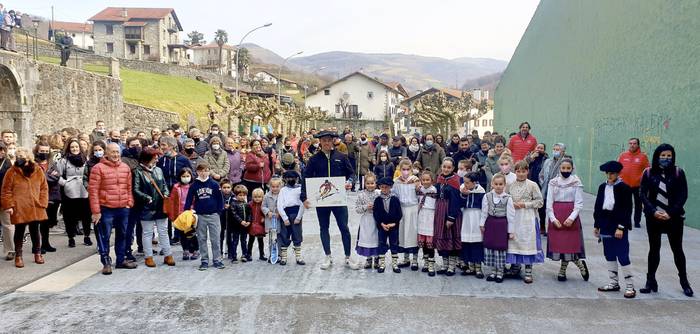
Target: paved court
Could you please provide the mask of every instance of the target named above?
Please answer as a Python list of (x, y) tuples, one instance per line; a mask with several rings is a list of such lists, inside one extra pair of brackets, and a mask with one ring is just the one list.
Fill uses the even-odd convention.
[[(659, 278), (659, 294), (640, 295), (634, 300), (625, 300), (620, 293), (600, 293), (595, 289), (607, 281), (601, 245), (592, 237), (592, 196), (587, 196), (583, 213), (587, 252), (591, 279), (585, 283), (573, 265), (569, 269), (569, 282), (558, 282), (555, 277), (559, 264), (551, 261), (535, 268), (533, 285), (524, 285), (521, 280), (507, 280), (500, 285), (471, 277), (429, 277), (423, 273), (404, 270), (400, 275), (388, 271), (383, 274), (365, 270), (353, 271), (342, 268), (342, 248), (336, 228), (331, 228), (336, 264), (330, 271), (319, 270), (322, 253), (315, 216), (312, 212), (306, 217), (304, 249), (307, 266), (298, 266), (292, 262), (284, 267), (261, 262), (230, 264), (223, 270), (196, 271), (198, 262), (178, 262), (176, 267), (146, 268), (141, 262), (138, 270), (117, 270), (110, 277), (97, 274), (101, 266), (95, 255), (0, 298), (0, 312), (4, 321), (0, 332), (90, 332), (97, 331), (123, 333), (166, 331), (183, 333), (206, 332), (316, 332), (329, 333), (398, 331), (403, 333), (440, 331), (461, 333), (560, 332), (564, 330), (587, 333), (606, 331), (629, 332), (700, 332), (700, 326), (696, 319), (700, 305), (696, 298), (687, 298), (682, 294), (668, 245), (664, 240)], [(633, 270), (638, 288), (643, 285), (646, 268), (646, 232), (642, 228), (631, 233)], [(700, 231), (687, 228), (684, 242), (691, 282), (696, 288), (700, 272), (700, 263), (694, 255), (699, 253)], [(359, 217), (351, 213), (351, 230), (356, 231)]]

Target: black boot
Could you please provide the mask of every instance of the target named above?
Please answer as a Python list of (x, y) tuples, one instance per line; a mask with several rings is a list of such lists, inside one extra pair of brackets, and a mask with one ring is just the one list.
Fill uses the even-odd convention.
[(639, 290), (641, 294), (647, 294), (653, 292), (658, 292), (658, 284), (655, 278), (655, 275), (649, 274), (647, 274), (647, 279), (644, 287)]
[(694, 293), (693, 292), (692, 288), (690, 286), (687, 278), (687, 274), (679, 274), (681, 287), (682, 287), (684, 294), (689, 297), (692, 297)]

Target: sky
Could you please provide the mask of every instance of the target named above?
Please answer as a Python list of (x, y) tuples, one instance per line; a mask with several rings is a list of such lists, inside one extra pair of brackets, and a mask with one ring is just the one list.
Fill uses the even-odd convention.
[(216, 29), (223, 29), (228, 32), (230, 44), (236, 45), (245, 32), (266, 23), (273, 23), (270, 27), (253, 32), (244, 42), (257, 44), (273, 51), (284, 57), (303, 50), (302, 56), (331, 51), (342, 51), (376, 53), (398, 53), (440, 57), (450, 59), (462, 57), (479, 57), (506, 60), (510, 59), (540, 0), (437, 0), (429, 1), (407, 0), (402, 1), (388, 0), (249, 0), (245, 1), (183, 0), (132, 0), (110, 1), (80, 0), (0, 0), (6, 7), (50, 18), (53, 4), (55, 20), (64, 21), (83, 22), (106, 7), (169, 7), (174, 9), (183, 27), (182, 40), (192, 29), (204, 33), (205, 39), (210, 42)]

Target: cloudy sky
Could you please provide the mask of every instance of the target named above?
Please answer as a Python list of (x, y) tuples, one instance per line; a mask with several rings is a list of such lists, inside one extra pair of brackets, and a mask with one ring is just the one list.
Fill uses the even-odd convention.
[(110, 1), (80, 0), (0, 0), (6, 7), (50, 18), (52, 4), (56, 20), (82, 22), (106, 7), (173, 7), (177, 14), (186, 33), (195, 30), (203, 32), (208, 42), (212, 39), (214, 31), (221, 29), (228, 31), (231, 44), (236, 44), (243, 34), (254, 27), (270, 22), (272, 26), (252, 33), (245, 41), (258, 44), (284, 56), (300, 51), (307, 55), (330, 51), (414, 54), (447, 58), (468, 57), (483, 57), (509, 60), (538, 4), (539, 0), (441, 0), (429, 1), (407, 0), (403, 1), (387, 0), (249, 0), (245, 1), (183, 0), (132, 0)]

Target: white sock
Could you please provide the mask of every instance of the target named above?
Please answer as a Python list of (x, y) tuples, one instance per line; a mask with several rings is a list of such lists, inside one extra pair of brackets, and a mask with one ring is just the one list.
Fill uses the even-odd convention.
[(627, 265), (625, 266), (621, 266), (622, 275), (623, 275), (627, 287), (634, 287), (633, 276), (631, 273), (631, 265)]
[(609, 277), (611, 281), (611, 283), (615, 284), (619, 284), (618, 271), (618, 265), (617, 261), (607, 261), (607, 265), (609, 273)]

